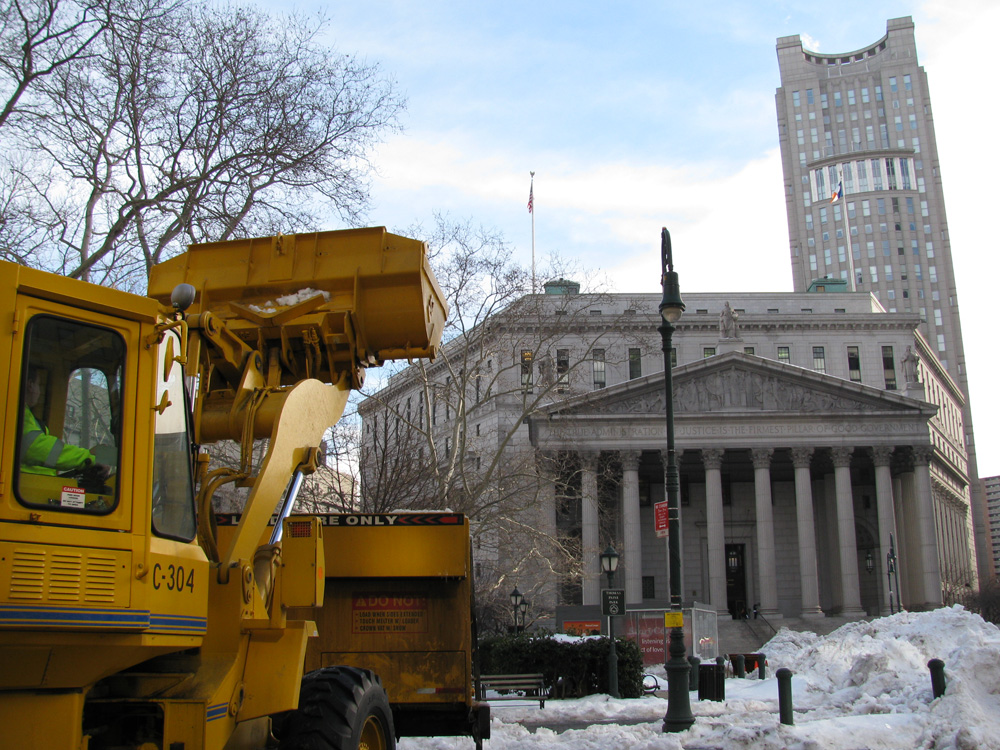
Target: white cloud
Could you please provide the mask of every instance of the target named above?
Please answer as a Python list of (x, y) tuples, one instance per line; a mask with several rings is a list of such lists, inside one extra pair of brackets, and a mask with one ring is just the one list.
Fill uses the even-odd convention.
[(821, 50), (821, 42), (810, 35), (806, 33), (801, 33), (800, 36), (804, 48), (811, 51), (818, 52)]

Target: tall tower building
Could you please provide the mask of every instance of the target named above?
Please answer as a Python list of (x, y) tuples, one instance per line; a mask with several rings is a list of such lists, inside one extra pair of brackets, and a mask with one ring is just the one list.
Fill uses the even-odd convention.
[(995, 574), (1000, 576), (1000, 475), (982, 479), (984, 487), (989, 516), (991, 537), (993, 549), (993, 565)]
[(795, 291), (805, 291), (816, 278), (832, 277), (847, 280), (849, 290), (872, 292), (889, 312), (917, 312), (923, 320), (919, 329), (966, 396), (964, 422), (979, 578), (992, 577), (987, 513), (977, 469), (959, 307), (927, 76), (918, 62), (912, 18), (889, 19), (885, 36), (862, 49), (840, 53), (820, 53), (804, 49), (799, 35), (776, 40), (781, 86), (775, 92)]

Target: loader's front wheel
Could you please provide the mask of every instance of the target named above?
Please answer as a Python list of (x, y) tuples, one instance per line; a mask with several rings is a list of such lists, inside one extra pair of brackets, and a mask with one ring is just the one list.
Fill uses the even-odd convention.
[(308, 673), (303, 679), (298, 709), (284, 715), (281, 724), (281, 750), (395, 750), (395, 734), (387, 695), (378, 676), (367, 670), (345, 667), (330, 667)]

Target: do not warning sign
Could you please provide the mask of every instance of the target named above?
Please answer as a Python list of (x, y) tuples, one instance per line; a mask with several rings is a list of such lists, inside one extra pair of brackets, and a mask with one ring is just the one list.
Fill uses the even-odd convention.
[(357, 594), (352, 597), (352, 633), (358, 634), (405, 633), (426, 633), (428, 628), (427, 616), (428, 610), (428, 600), (426, 596), (414, 595), (394, 595), (381, 593)]

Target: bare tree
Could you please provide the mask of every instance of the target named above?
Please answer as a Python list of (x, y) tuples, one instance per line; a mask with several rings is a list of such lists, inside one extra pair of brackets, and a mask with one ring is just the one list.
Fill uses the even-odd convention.
[(358, 473), (357, 456), (359, 448), (358, 427), (355, 415), (348, 413), (331, 429), (330, 435), (323, 443), (324, 462), (317, 471), (305, 478), (294, 509), (298, 513), (351, 513), (360, 510), (360, 483)]
[(86, 58), (93, 42), (108, 28), (113, 7), (111, 3), (100, 0), (2, 0), (0, 6), (0, 128), (15, 115), (32, 112), (31, 90), (41, 79)]
[(150, 267), (178, 251), (185, 243), (310, 229), (334, 213), (349, 223), (358, 222), (368, 201), (369, 155), (373, 145), (395, 129), (404, 102), (377, 66), (328, 49), (319, 41), (326, 20), (299, 16), (272, 18), (257, 10), (185, 0), (140, 0), (129, 4), (129, 14), (113, 15), (109, 26), (72, 65), (60, 66), (35, 84), (38, 118), (17, 132), (17, 154), (30, 156), (11, 166), (17, 176), (22, 217), (26, 200), (46, 242), (29, 261), (65, 274), (115, 285), (136, 284)]
[[(613, 320), (604, 315), (601, 326), (587, 327), (592, 311), (601, 309), (610, 298), (603, 294), (531, 295), (529, 272), (513, 262), (511, 250), (500, 234), (438, 216), (430, 242), (435, 273), (445, 293), (450, 310), (443, 350), (435, 363), (419, 361), (366, 390), (367, 399), (359, 408), (365, 426), (359, 455), (365, 508), (446, 508), (467, 514), (472, 519), (479, 581), (477, 596), (484, 603), (506, 595), (518, 580), (580, 579), (579, 524), (549, 522), (553, 501), (580, 495), (564, 478), (574, 475), (573, 456), (538, 456), (528, 441), (526, 419), (542, 406), (594, 389), (593, 365)], [(547, 279), (560, 273), (546, 271)]]

